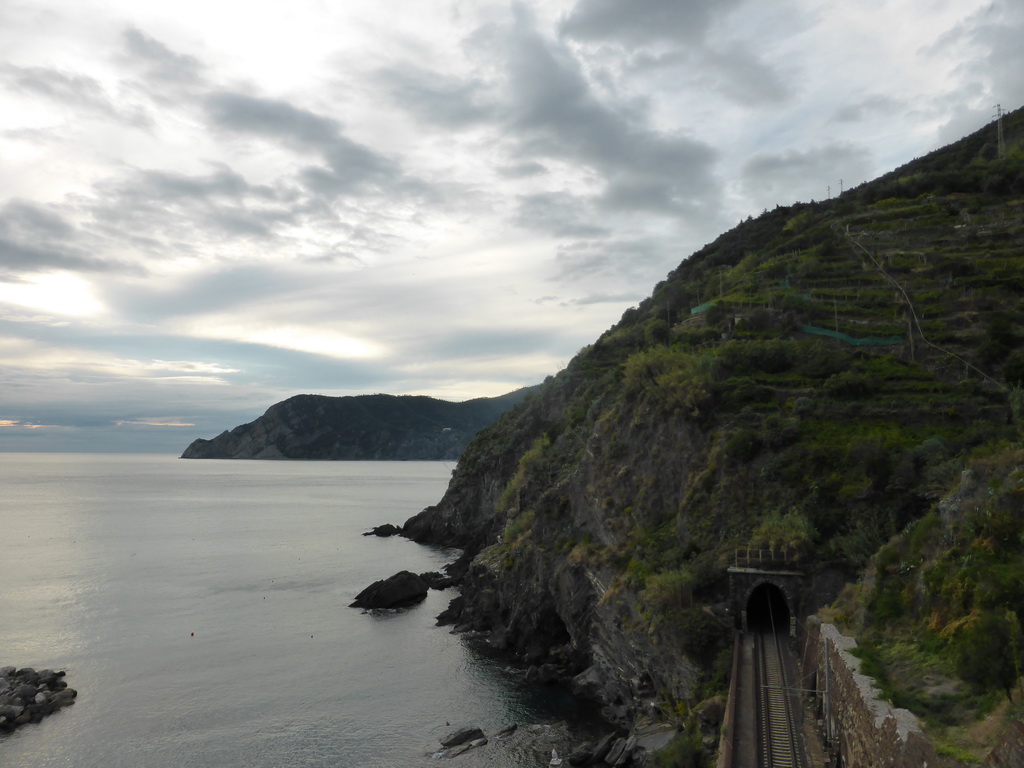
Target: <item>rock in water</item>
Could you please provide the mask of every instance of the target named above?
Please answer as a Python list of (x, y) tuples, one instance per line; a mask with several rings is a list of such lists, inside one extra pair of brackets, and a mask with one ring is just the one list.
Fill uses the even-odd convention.
[(484, 737), (483, 731), (477, 727), (469, 727), (465, 728), (461, 728), (449, 734), (439, 741), (445, 749), (460, 745), (470, 741), (473, 741)]
[(12, 666), (0, 667), (0, 734), (8, 733), (20, 725), (31, 722), (37, 722), (61, 708), (74, 703), (77, 692), (63, 681), (64, 672), (54, 672), (48, 669), (37, 672), (31, 668), (16, 669)]
[(457, 582), (453, 577), (447, 576), (437, 571), (421, 573), (421, 578), (426, 582), (429, 588), (437, 590), (443, 590), (454, 586)]
[(428, 585), (420, 576), (408, 571), (402, 571), (389, 578), (375, 582), (358, 594), (354, 602), (349, 606), (370, 609), (381, 609), (405, 607), (419, 603), (426, 597), (428, 590)]

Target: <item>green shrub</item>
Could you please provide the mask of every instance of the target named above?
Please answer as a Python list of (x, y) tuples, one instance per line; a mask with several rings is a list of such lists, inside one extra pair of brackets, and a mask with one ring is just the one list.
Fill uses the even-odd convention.
[(725, 455), (732, 460), (740, 462), (746, 462), (753, 458), (761, 450), (761, 441), (757, 433), (749, 429), (741, 429), (730, 437), (725, 446)]
[(650, 762), (651, 768), (706, 768), (710, 767), (710, 761), (703, 748), (700, 731), (695, 724), (685, 730), (677, 733), (669, 744), (655, 753)]
[(996, 688), (1004, 691), (1009, 699), (1020, 674), (1022, 641), (1021, 628), (1016, 612), (1008, 610), (1002, 612), (982, 612), (954, 637), (957, 673), (967, 682), (971, 684), (979, 691)]
[(754, 530), (749, 541), (749, 547), (794, 551), (799, 553), (807, 551), (813, 542), (815, 535), (814, 527), (804, 513), (794, 508), (783, 515), (776, 511), (769, 514)]
[(870, 380), (863, 375), (849, 371), (831, 375), (824, 383), (824, 391), (830, 397), (836, 399), (861, 399), (871, 394), (873, 388)]
[(669, 571), (663, 571), (650, 576), (646, 580), (642, 596), (645, 603), (656, 610), (666, 610), (690, 605), (696, 578), (692, 572), (684, 566), (678, 569)]
[(678, 612), (676, 618), (683, 649), (686, 654), (706, 668), (711, 667), (723, 648), (729, 644), (730, 630), (725, 627), (716, 618), (700, 607), (694, 606)]
[(632, 354), (625, 362), (623, 383), (627, 395), (635, 396), (642, 394), (665, 411), (670, 413), (680, 410), (692, 416), (698, 416), (713, 398), (718, 369), (717, 361), (711, 354), (693, 354), (665, 347), (657, 347)]

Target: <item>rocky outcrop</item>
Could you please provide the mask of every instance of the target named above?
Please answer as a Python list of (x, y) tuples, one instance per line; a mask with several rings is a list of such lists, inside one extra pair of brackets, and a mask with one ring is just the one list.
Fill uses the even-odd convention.
[(20, 725), (39, 722), (46, 716), (74, 703), (78, 692), (64, 682), (65, 672), (46, 669), (37, 671), (32, 668), (18, 669), (12, 666), (0, 667), (0, 733), (10, 732)]
[(425, 599), (429, 588), (428, 583), (420, 576), (408, 571), (402, 571), (390, 577), (375, 582), (358, 594), (350, 606), (368, 609), (389, 609), (406, 607), (417, 604)]
[(451, 732), (440, 740), (441, 746), (446, 749), (464, 744), (464, 743), (485, 738), (482, 730), (476, 726), (459, 728)]
[[(689, 700), (704, 674), (698, 661), (681, 652), (666, 628), (650, 633), (640, 613), (642, 606), (637, 590), (617, 576), (615, 564), (596, 552), (625, 545), (629, 531), (619, 528), (607, 511), (609, 503), (627, 507), (633, 487), (619, 472), (623, 462), (609, 459), (610, 434), (637, 451), (630, 455), (632, 474), (661, 478), (664, 486), (678, 487), (701, 457), (699, 434), (680, 419), (648, 424), (646, 433), (627, 415), (601, 424), (581, 452), (565, 444), (571, 462), (556, 482), (536, 465), (525, 472), (523, 458), (550, 426), (564, 419), (564, 410), (586, 384), (572, 367), (546, 383), (540, 395), (502, 421), (503, 433), (497, 440), (492, 429), (473, 444), (460, 461), (444, 499), (404, 523), (403, 535), (416, 541), (464, 548), (463, 561), (452, 570), (463, 573), (461, 595), (439, 619), (455, 628), (486, 633), (488, 644), (535, 668), (538, 678), (570, 684), (578, 693), (604, 702), (606, 717), (628, 728), (665, 699)], [(682, 450), (653, 456), (643, 447), (670, 441)], [(592, 541), (594, 557), (583, 543)], [(684, 451), (696, 447), (688, 459)]]
[(358, 460), (456, 460), (472, 438), (527, 395), (530, 387), (497, 398), (482, 398), (456, 403), (423, 396), (395, 396), (382, 394), (341, 397), (299, 395), (271, 406), (264, 415), (250, 423), (239, 426), (212, 439), (197, 439), (182, 453), (182, 458)]
[(460, 727), (450, 731), (440, 738), (441, 749), (428, 754), (434, 761), (458, 758), (457, 765), (472, 768), (505, 764), (509, 762), (521, 763), (526, 755), (534, 765), (568, 765), (601, 768), (639, 766), (644, 764), (637, 738), (611, 733), (581, 746), (565, 722), (541, 723), (519, 726), (511, 724), (488, 736), (478, 727)]

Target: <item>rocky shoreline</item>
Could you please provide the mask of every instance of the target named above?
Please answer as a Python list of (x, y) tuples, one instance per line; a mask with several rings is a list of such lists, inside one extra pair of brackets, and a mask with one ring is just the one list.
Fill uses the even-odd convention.
[(466, 768), (499, 764), (510, 758), (527, 759), (538, 764), (562, 765), (586, 768), (636, 768), (647, 764), (645, 746), (649, 746), (651, 739), (632, 734), (609, 733), (600, 738), (581, 742), (565, 721), (550, 723), (538, 723), (520, 726), (512, 723), (489, 736), (479, 727), (457, 727), (447, 732), (438, 739), (441, 748), (424, 755), (432, 761), (459, 758), (457, 764)]
[[(533, 758), (547, 756), (551, 764), (601, 768), (640, 768), (648, 764), (649, 754), (668, 744), (676, 729), (667, 723), (645, 718), (643, 723), (625, 717), (606, 706), (602, 714), (607, 726), (597, 738), (581, 738), (565, 722), (522, 726), (511, 725), (489, 736), (476, 726), (458, 728), (439, 738), (440, 747), (427, 754), (431, 760), (460, 758), (459, 764), (467, 767), (491, 764), (495, 751), (528, 754)], [(535, 654), (511, 654), (506, 644), (492, 644), (492, 627), (467, 613), (464, 598), (459, 594), (437, 619), (438, 626), (451, 626), (451, 634), (477, 634), (488, 637), (488, 645), (500, 650), (500, 654), (523, 663), (523, 678), (527, 682), (566, 686), (577, 696), (602, 703), (600, 673), (593, 665), (580, 673), (569, 658), (558, 659), (543, 641)], [(415, 574), (403, 571), (373, 583), (357, 595), (351, 606), (370, 611), (404, 609), (416, 605), (425, 598), (428, 590), (464, 585), (471, 561), (465, 554), (444, 568), (445, 573)], [(410, 538), (407, 526), (388, 524), (373, 529), (363, 535), (383, 537), (398, 535)]]
[(46, 716), (74, 703), (78, 692), (66, 684), (64, 671), (42, 670), (6, 666), (0, 668), (0, 734), (10, 733), (20, 725), (39, 722)]

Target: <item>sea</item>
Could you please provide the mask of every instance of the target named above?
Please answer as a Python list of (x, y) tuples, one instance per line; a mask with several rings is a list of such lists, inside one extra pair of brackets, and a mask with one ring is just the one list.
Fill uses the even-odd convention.
[[(399, 611), (367, 612), (347, 606), (366, 585), (405, 569), (417, 572), (439, 570), (459, 552), (361, 534), (382, 523), (401, 523), (442, 496), (455, 465), (441, 462), (335, 462), (186, 460), (164, 455), (28, 454), (0, 453), (0, 666), (65, 669), (68, 684), (80, 692), (76, 704), (0, 738), (0, 765), (4, 768), (293, 767), (395, 767), (437, 765), (438, 740), (457, 726), (474, 725), (491, 734), (504, 726), (566, 723), (579, 735), (599, 726), (590, 709), (562, 688), (525, 683), (522, 671), (488, 650), (485, 639), (434, 625), (456, 591), (431, 591), (424, 603)], [(486, 764), (507, 768), (547, 764), (551, 752), (526, 749), (487, 752)]]

